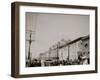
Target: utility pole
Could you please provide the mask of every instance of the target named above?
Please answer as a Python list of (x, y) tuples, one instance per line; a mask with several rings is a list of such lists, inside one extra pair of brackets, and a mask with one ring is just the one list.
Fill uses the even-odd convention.
[(31, 51), (30, 53), (31, 49), (31, 45), (33, 41), (34, 41), (36, 40), (32, 40), (32, 34), (35, 35), (35, 31), (30, 30), (28, 31), (29, 35), (29, 39), (27, 39), (25, 40), (29, 42), (29, 46), (28, 55), (28, 68), (31, 64)]

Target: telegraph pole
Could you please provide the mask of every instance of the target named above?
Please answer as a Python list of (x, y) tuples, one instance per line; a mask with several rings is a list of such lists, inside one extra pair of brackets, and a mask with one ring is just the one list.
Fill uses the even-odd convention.
[[(33, 41), (35, 41), (35, 39), (32, 39), (32, 36), (35, 36), (36, 32), (37, 21), (38, 17), (37, 19), (38, 15), (37, 13), (35, 14), (33, 14), (27, 13), (26, 18), (26, 33), (30, 35), (28, 35), (29, 38), (25, 41), (28, 41), (29, 45), (28, 54), (27, 58), (28, 68), (30, 66), (31, 62), (31, 55), (32, 57), (31, 52), (31, 46)], [(29, 30), (28, 31), (28, 29), (29, 29)]]
[(32, 34), (36, 35), (35, 34), (35, 31), (30, 30), (28, 31), (29, 35), (29, 39), (25, 40), (29, 42), (29, 46), (28, 55), (28, 68), (31, 64), (31, 51), (30, 53), (31, 49), (31, 45), (33, 41), (34, 41), (36, 40), (32, 40)]

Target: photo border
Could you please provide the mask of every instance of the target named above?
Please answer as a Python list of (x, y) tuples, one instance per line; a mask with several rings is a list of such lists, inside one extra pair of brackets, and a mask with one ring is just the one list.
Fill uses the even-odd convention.
[[(65, 75), (80, 74), (93, 73), (97, 73), (98, 69), (97, 71), (97, 55), (98, 57), (97, 52), (97, 48), (98, 50), (97, 45), (97, 39), (98, 41), (97, 35), (98, 37), (97, 32), (97, 7), (95, 6), (85, 6), (75, 5), (71, 5), (55, 4), (38, 3), (24, 2), (13, 2), (11, 5), (11, 76), (14, 77), (18, 78), (27, 77), (33, 77), (48, 76), (52, 76), (61, 75)], [(19, 47), (20, 43), (19, 45), (20, 38), (19, 40), (20, 31), (19, 29), (20, 25), (19, 27), (20, 21), (19, 12), (20, 6), (34, 6), (45, 7), (49, 7), (62, 8), (66, 8), (81, 9), (94, 10), (95, 12), (95, 70), (83, 71), (67, 72), (59, 72), (51, 73), (35, 74), (26, 74), (20, 75), (19, 73), (20, 68), (19, 65), (20, 67), (19, 62), (20, 62), (19, 58), (20, 60), (19, 56), (20, 58), (19, 53), (19, 49), (20, 51)]]

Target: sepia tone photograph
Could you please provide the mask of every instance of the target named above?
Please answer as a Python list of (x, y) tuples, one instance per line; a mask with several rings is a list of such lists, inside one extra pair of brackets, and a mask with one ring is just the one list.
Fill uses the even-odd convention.
[(34, 77), (47, 76), (64, 75), (81, 74), (92, 73), (96, 73), (98, 72), (97, 65), (98, 56), (97, 51), (98, 47), (97, 46), (98, 43), (97, 38), (98, 33), (97, 22), (97, 7), (95, 6), (85, 6), (77, 5), (49, 4), (41, 3), (16, 2), (12, 3), (12, 41), (11, 64), (11, 76), (14, 77), (18, 78), (27, 77)]
[(37, 67), (54, 66), (61, 66), (78, 65), (86, 65), (90, 64), (90, 60), (89, 41), (89, 15), (85, 15), (67, 14), (63, 14), (45, 13), (40, 13), (26, 12), (25, 15), (26, 21), (25, 27), (26, 25), (25, 40), (26, 38), (25, 43), (26, 61), (26, 67)]

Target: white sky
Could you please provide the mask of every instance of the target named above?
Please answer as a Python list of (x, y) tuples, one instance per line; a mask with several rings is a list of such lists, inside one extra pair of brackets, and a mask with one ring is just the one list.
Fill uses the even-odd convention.
[[(33, 31), (35, 30), (36, 32), (34, 36), (32, 36), (32, 40), (34, 38), (35, 40), (36, 41), (32, 43), (31, 48), (32, 57), (36, 57), (41, 53), (46, 51), (50, 48), (49, 47), (53, 45), (59, 41), (63, 38), (67, 40), (69, 39), (72, 40), (82, 36), (85, 36), (89, 34), (89, 16), (87, 15), (88, 16), (84, 15), (71, 15), (65, 14), (67, 15), (61, 14), (45, 14), (41, 13), (43, 14), (39, 13), (37, 14), (35, 13), (26, 13), (26, 30), (33, 30)], [(26, 54), (28, 53), (28, 49), (29, 45), (27, 41), (26, 43)], [(28, 34), (26, 38), (28, 39)], [(34, 37), (35, 35), (35, 39)]]

